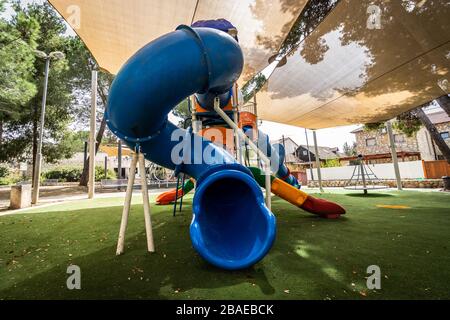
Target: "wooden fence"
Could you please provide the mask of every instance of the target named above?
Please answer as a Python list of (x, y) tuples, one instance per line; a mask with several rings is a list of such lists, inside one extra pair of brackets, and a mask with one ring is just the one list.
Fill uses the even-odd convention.
[(425, 178), (428, 179), (439, 179), (443, 177), (444, 176), (450, 176), (450, 165), (447, 161), (443, 160), (440, 160), (436, 161), (422, 161), (422, 164)]

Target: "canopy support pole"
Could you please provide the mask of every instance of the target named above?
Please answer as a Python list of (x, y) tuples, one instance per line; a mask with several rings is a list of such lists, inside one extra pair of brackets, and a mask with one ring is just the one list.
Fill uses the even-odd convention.
[(311, 157), (311, 152), (309, 148), (310, 148), (309, 141), (308, 133), (306, 127), (305, 130), (305, 134), (307, 146), (308, 157), (310, 173), (311, 174), (311, 178), (312, 182), (314, 180), (313, 167)]
[(403, 190), (398, 160), (395, 144), (394, 133), (393, 135), (392, 125), (390, 121), (387, 121), (386, 124), (387, 133), (388, 133), (391, 152), (392, 159), (396, 178), (397, 188), (399, 191)]
[(362, 157), (360, 160), (360, 168), (362, 180), (363, 183), (364, 195), (366, 195), (368, 194), (367, 185), (365, 174), (364, 164), (364, 160)]
[(96, 142), (96, 120), (97, 98), (97, 82), (98, 72), (95, 70), (92, 71), (91, 104), (90, 131), (89, 142), (89, 163), (88, 186), (88, 198), (93, 199), (95, 195), (95, 156), (96, 150), (95, 152)]
[(313, 130), (314, 147), (315, 151), (315, 156), (317, 169), (317, 173), (319, 185), (319, 189), (323, 194), (324, 190), (322, 184), (321, 167), (319, 150), (318, 149), (317, 139), (316, 130)]

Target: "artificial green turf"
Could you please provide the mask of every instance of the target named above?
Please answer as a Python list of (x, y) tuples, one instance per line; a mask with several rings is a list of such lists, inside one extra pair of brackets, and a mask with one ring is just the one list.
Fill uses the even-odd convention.
[[(274, 246), (264, 260), (248, 270), (232, 272), (220, 270), (205, 263), (192, 248), (188, 228), (191, 218), (191, 198), (187, 199), (182, 213), (173, 219), (171, 206), (152, 206), (152, 213), (157, 254), (147, 254), (142, 208), (139, 204), (133, 205), (127, 234), (125, 255), (115, 257), (116, 240), (121, 216), (121, 199), (103, 199), (59, 205), (49, 208), (34, 209), (33, 213), (0, 217), (0, 299), (79, 299), (83, 298), (170, 299), (401, 299), (409, 298), (450, 299), (450, 195), (441, 193), (405, 192), (377, 193), (365, 198), (357, 194), (324, 194), (323, 197), (343, 204), (348, 210), (347, 216), (337, 220), (324, 220), (309, 215), (279, 199), (274, 199), (273, 207), (278, 223), (278, 235)], [(382, 289), (373, 291), (366, 288), (366, 268), (370, 265), (379, 265), (382, 272)], [(80, 266), (82, 290), (69, 291), (66, 287), (66, 269), (71, 263)], [(377, 204), (411, 206), (406, 210), (378, 209)]]

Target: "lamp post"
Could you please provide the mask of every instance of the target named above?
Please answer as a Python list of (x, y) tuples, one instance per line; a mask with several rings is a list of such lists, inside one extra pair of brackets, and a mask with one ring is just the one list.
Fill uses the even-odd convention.
[(35, 164), (33, 182), (32, 203), (37, 205), (39, 198), (40, 176), (41, 171), (42, 155), (42, 147), (44, 131), (45, 112), (47, 95), (48, 81), (50, 65), (50, 61), (53, 59), (57, 60), (66, 58), (65, 57), (64, 53), (58, 51), (52, 52), (49, 55), (42, 51), (36, 50), (35, 53), (37, 57), (45, 60), (45, 75), (43, 95), (41, 112), (40, 123), (40, 128), (38, 141), (38, 145)]

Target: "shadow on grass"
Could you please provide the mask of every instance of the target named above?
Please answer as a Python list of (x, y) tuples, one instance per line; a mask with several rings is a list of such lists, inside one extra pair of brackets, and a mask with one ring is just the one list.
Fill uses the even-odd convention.
[[(83, 255), (74, 250), (74, 258), (53, 258), (51, 268), (42, 272), (18, 278), (16, 283), (0, 292), (1, 299), (172, 299), (276, 299), (305, 298), (316, 296), (321, 289), (311, 285), (311, 280), (325, 276), (320, 265), (316, 261), (299, 256), (295, 251), (299, 249), (298, 234), (303, 234), (306, 225), (314, 224), (316, 228), (306, 231), (315, 233), (323, 227), (330, 228), (332, 223), (345, 222), (341, 220), (324, 220), (308, 214), (299, 214), (298, 209), (289, 207), (286, 213), (278, 217), (279, 224), (277, 241), (267, 257), (263, 261), (248, 269), (232, 272), (219, 269), (206, 262), (193, 250), (189, 236), (190, 203), (186, 203), (181, 213), (177, 212), (177, 217), (173, 219), (171, 207), (155, 208), (152, 216), (154, 228), (154, 238), (157, 252), (152, 254), (146, 252), (146, 238), (141, 215), (142, 207), (136, 204), (132, 208), (127, 236), (125, 254), (115, 257), (116, 239), (113, 235), (99, 250), (91, 249), (89, 254)], [(63, 213), (67, 217), (77, 213), (79, 219), (70, 224), (75, 228), (65, 231), (66, 235), (80, 240), (83, 247), (98, 245), (87, 242), (87, 237), (91, 232), (87, 226), (81, 227), (81, 223), (99, 225), (99, 221), (104, 221), (103, 225), (98, 227), (97, 234), (108, 232), (115, 235), (116, 228), (120, 220), (121, 208), (115, 207), (107, 209), (91, 209), (82, 214), (83, 210)], [(81, 268), (81, 290), (68, 290), (66, 284), (68, 276), (67, 267), (73, 263)], [(332, 286), (343, 287), (336, 280), (326, 277)], [(289, 296), (283, 291), (289, 288), (294, 291)], [(96, 220), (86, 220), (97, 216)], [(296, 293), (293, 288), (299, 288)]]
[[(200, 298), (213, 299), (218, 297), (213, 295), (195, 296), (188, 296), (184, 293), (191, 290), (195, 291), (218, 292), (221, 299), (236, 297), (234, 286), (247, 283), (250, 288), (255, 287), (260, 289), (261, 293), (269, 298), (275, 291), (266, 276), (264, 269), (257, 265), (245, 270), (230, 272), (216, 268), (206, 263), (193, 249), (189, 237), (190, 205), (187, 204), (181, 213), (177, 211), (177, 218), (172, 217), (172, 211), (153, 215), (155, 245), (157, 252), (152, 254), (146, 252), (146, 241), (145, 230), (138, 229), (138, 233), (128, 232), (126, 242), (125, 254), (115, 257), (115, 239), (110, 239), (111, 245), (87, 255), (75, 257), (71, 260), (54, 262), (56, 266), (46, 271), (39, 273), (0, 292), (0, 296), (4, 299), (171, 299), (184, 298), (193, 299)], [(66, 286), (67, 275), (66, 270), (71, 263), (81, 268), (82, 289), (70, 291)], [(141, 216), (137, 217), (132, 213), (137, 221), (129, 221), (129, 227), (136, 225), (142, 226)], [(110, 213), (114, 215), (120, 215), (120, 209), (112, 208)], [(88, 215), (93, 215), (102, 210), (90, 210)], [(136, 211), (140, 211), (142, 206), (133, 206)], [(78, 234), (81, 239), (86, 235)]]
[[(304, 213), (289, 204), (276, 203), (273, 208), (277, 216), (277, 239), (271, 251), (262, 261), (249, 269), (231, 272), (215, 268), (204, 261), (192, 248), (189, 231), (191, 201), (187, 201), (176, 218), (172, 218), (172, 207), (152, 207), (155, 243), (157, 252), (153, 254), (146, 253), (146, 241), (143, 227), (142, 206), (133, 205), (127, 234), (125, 255), (115, 257), (116, 243), (122, 208), (118, 207), (63, 212), (33, 217), (34, 223), (38, 223), (38, 235), (26, 238), (24, 226), (20, 225), (14, 237), (27, 244), (52, 243), (53, 256), (46, 259), (51, 266), (44, 270), (35, 261), (33, 257), (15, 259), (33, 271), (28, 274), (17, 269), (3, 275), (16, 281), (0, 292), (1, 299), (290, 299), (407, 298), (448, 297), (448, 289), (443, 281), (430, 281), (429, 276), (438, 274), (435, 262), (442, 260), (441, 265), (447, 265), (448, 249), (443, 247), (442, 243), (448, 243), (448, 219), (439, 217), (446, 213), (445, 209), (434, 209), (426, 213), (426, 221), (418, 214), (408, 216), (404, 219), (385, 219), (374, 210), (375, 214), (368, 215), (361, 212), (373, 206), (370, 202), (361, 210), (347, 198), (349, 208), (348, 219), (326, 220)], [(375, 263), (381, 266), (384, 273), (390, 276), (383, 279), (383, 292), (369, 292), (365, 286), (366, 267)], [(81, 267), (81, 290), (69, 291), (66, 286), (67, 275), (66, 270), (71, 263)], [(66, 239), (79, 241), (79, 248), (67, 251)], [(108, 239), (100, 244), (97, 239), (104, 233), (109, 234)], [(73, 258), (66, 258), (69, 252), (73, 254)], [(423, 229), (424, 221), (430, 225)], [(444, 272), (440, 277), (448, 275), (443, 267)], [(423, 258), (412, 260), (411, 256)], [(432, 287), (429, 291), (419, 289)]]
[(370, 193), (366, 194), (360, 193), (348, 193), (344, 195), (346, 196), (360, 198), (388, 198), (393, 197), (395, 196), (391, 194), (381, 193)]

